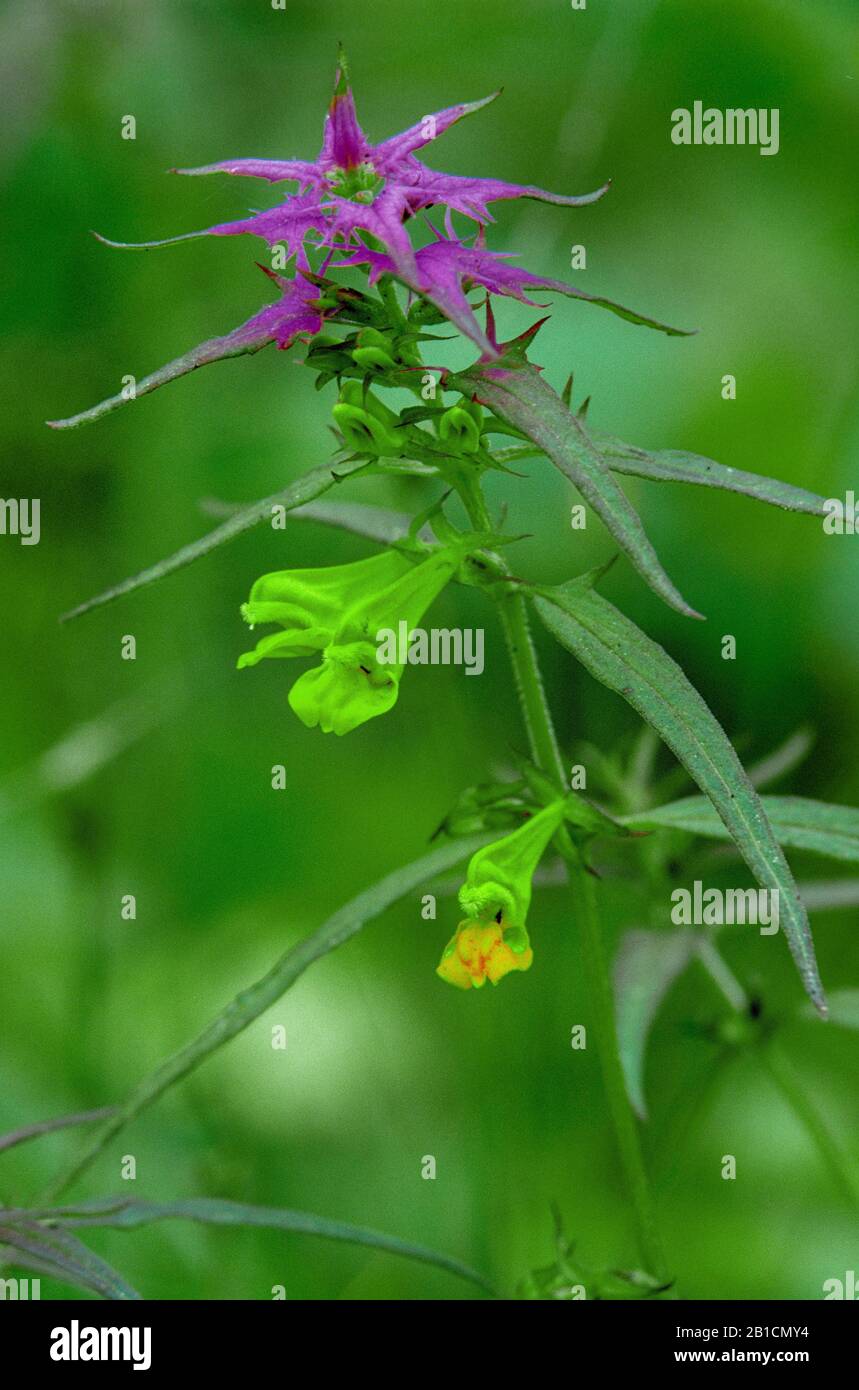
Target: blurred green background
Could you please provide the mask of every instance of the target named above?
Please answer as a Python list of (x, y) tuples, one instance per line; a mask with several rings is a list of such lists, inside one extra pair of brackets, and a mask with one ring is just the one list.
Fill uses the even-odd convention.
[[(0, 539), (4, 662), (0, 866), (0, 1130), (116, 1099), (337, 906), (395, 866), (418, 856), (461, 788), (502, 767), (523, 739), (500, 633), (471, 590), (449, 590), (436, 609), (438, 624), (488, 625), (484, 679), (434, 667), (406, 677), (397, 711), (340, 741), (303, 729), (285, 704), (292, 668), (233, 669), (247, 641), (237, 606), (264, 570), (360, 558), (370, 546), (306, 522), (253, 532), (164, 582), (61, 628), (57, 614), (206, 531), (200, 498), (260, 498), (328, 457), (331, 386), (320, 397), (289, 355), (273, 352), (207, 369), (81, 432), (52, 436), (42, 421), (80, 409), (251, 314), (267, 297), (250, 239), (197, 241), (144, 255), (107, 250), (88, 231), (133, 241), (177, 234), (275, 203), (276, 192), (252, 181), (170, 179), (164, 170), (240, 155), (315, 156), (339, 39), (349, 51), (360, 117), (375, 140), (441, 107), (504, 87), (504, 98), (430, 150), (431, 165), (581, 193), (612, 177), (611, 194), (589, 209), (499, 204), (491, 246), (520, 253), (528, 267), (701, 331), (693, 340), (665, 339), (583, 304), (559, 302), (534, 354), (558, 387), (571, 368), (596, 425), (648, 446), (688, 448), (837, 497), (856, 484), (857, 15), (854, 0), (613, 0), (575, 13), (565, 0), (372, 0), (288, 0), (283, 12), (265, 0), (7, 1), (0, 15), (0, 87), (3, 91), (2, 495), (42, 498), (42, 543)], [(549, 1202), (557, 1200), (585, 1263), (630, 1266), (637, 1261), (594, 1051), (571, 1051), (570, 1027), (590, 1020), (577, 931), (561, 891), (534, 896), (532, 972), (474, 996), (443, 987), (433, 969), (457, 917), (453, 900), (439, 900), (439, 920), (422, 922), (416, 895), (311, 970), (276, 1008), (128, 1130), (87, 1175), (79, 1193), (128, 1192), (119, 1158), (137, 1156), (136, 1196), (210, 1195), (305, 1209), (425, 1242), (473, 1263), (506, 1289), (551, 1256)], [(859, 805), (857, 537), (824, 537), (819, 521), (716, 492), (629, 481), (665, 567), (709, 622), (690, 624), (662, 606), (620, 562), (604, 591), (680, 660), (747, 758), (760, 756), (804, 722), (820, 734), (791, 791)], [(754, 1057), (736, 1061), (697, 1104), (714, 1059), (700, 1029), (724, 1010), (711, 983), (695, 969), (673, 989), (651, 1041), (647, 1079), (652, 1114), (644, 1136), (671, 1265), (685, 1298), (820, 1297), (823, 1281), (856, 1266), (856, 1224), (816, 1150)], [(91, 1238), (147, 1297), (266, 1298), (281, 1283), (290, 1298), (468, 1298), (468, 1285), (409, 1262), (300, 1237), (175, 1226)], [(530, 463), (527, 479), (493, 478), (493, 501), (508, 501), (521, 573), (558, 581), (610, 555), (600, 525), (570, 531), (571, 490), (547, 463)], [(785, 1033), (785, 1051), (844, 1149), (856, 1162), (857, 1035), (798, 1022)], [(548, 686), (567, 754), (585, 737), (611, 754), (638, 730), (632, 712), (540, 637)], [(694, 102), (781, 108), (781, 152), (673, 146), (669, 112)], [(775, 1009), (794, 1006), (800, 988), (786, 949), (738, 929), (725, 946), (732, 968)], [(0, 1201), (27, 1200), (83, 1139), (74, 1132), (16, 1150), (1, 1160)], [(857, 984), (857, 910), (813, 919), (827, 989)], [(646, 920), (642, 887), (628, 874), (601, 887), (608, 939)], [(348, 496), (417, 510), (427, 494), (380, 480), (351, 485)], [(833, 866), (792, 856), (799, 877), (833, 876)], [(504, 304), (501, 329), (521, 331), (531, 311)], [(77, 730), (60, 771), (42, 755)], [(585, 243), (588, 269), (570, 273), (570, 246)], [(738, 1181), (720, 1179), (722, 1154), (737, 1155)], [(737, 636), (738, 660), (721, 660), (721, 634)], [(137, 895), (137, 921), (119, 919), (125, 893)], [(720, 399), (723, 374), (737, 376), (737, 401)], [(272, 764), (286, 765), (287, 790), (270, 789)], [(137, 637), (137, 661), (119, 659), (124, 634)], [(287, 1051), (271, 1050), (270, 1028), (285, 1025)], [(119, 136), (125, 114), (137, 118), (136, 141)], [(425, 1154), (437, 1158), (436, 1181), (419, 1176)]]

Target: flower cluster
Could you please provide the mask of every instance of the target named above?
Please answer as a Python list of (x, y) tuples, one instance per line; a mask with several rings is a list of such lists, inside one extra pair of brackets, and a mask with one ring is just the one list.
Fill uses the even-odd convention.
[[(316, 569), (297, 569), (266, 574), (256, 581), (241, 613), (250, 626), (275, 623), (280, 630), (264, 637), (237, 661), (240, 670), (266, 659), (321, 655), (322, 661), (299, 677), (288, 694), (291, 708), (307, 727), (342, 735), (389, 711), (397, 703), (403, 664), (381, 662), (376, 637), (381, 630), (414, 627), (482, 537), (464, 536), (426, 552), (390, 549), (362, 561)], [(511, 971), (526, 971), (534, 961), (526, 924), (533, 875), (541, 857), (565, 817), (565, 800), (559, 798), (528, 818), (523, 825), (478, 851), (472, 858), (458, 898), (466, 916), (445, 949), (437, 972), (441, 978), (461, 989), (481, 988), (487, 980), (495, 984)]]
[[(133, 396), (126, 391), (67, 419), (48, 422), (57, 429), (81, 424), (213, 361), (256, 351), (272, 343), (282, 350), (312, 338), (342, 306), (342, 290), (325, 279), (328, 268), (366, 264), (373, 284), (383, 275), (392, 275), (461, 330), (489, 358), (499, 357), (499, 347), (491, 331), (480, 328), (467, 295), (475, 289), (532, 303), (527, 291), (552, 291), (601, 305), (629, 320), (673, 334), (680, 332), (601, 296), (590, 295), (562, 281), (536, 276), (509, 264), (509, 254), (487, 251), (484, 230), (494, 219), (489, 205), (499, 201), (528, 198), (574, 208), (593, 203), (608, 190), (608, 183), (585, 195), (562, 195), (500, 179), (449, 174), (430, 169), (416, 155), (458, 121), (486, 106), (494, 97), (452, 106), (427, 116), (404, 131), (373, 145), (359, 124), (342, 54), (333, 97), (325, 120), (322, 147), (316, 161), (242, 158), (173, 171), (187, 176), (220, 172), (257, 178), (272, 184), (295, 184), (277, 205), (243, 218), (161, 240), (130, 243), (99, 237), (105, 244), (129, 250), (160, 247), (204, 236), (254, 235), (283, 252), (284, 263), (295, 262), (292, 278), (260, 266), (281, 291), (280, 297), (232, 331), (206, 341), (137, 382)], [(446, 235), (431, 227), (432, 243), (416, 250), (409, 227), (432, 207), (444, 209)], [(452, 219), (454, 213), (473, 224), (470, 235), (456, 236)]]

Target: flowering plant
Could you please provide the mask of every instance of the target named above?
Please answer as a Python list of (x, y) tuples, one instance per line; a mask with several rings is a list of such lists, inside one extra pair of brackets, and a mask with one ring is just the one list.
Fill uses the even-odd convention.
[[(224, 522), (209, 537), (75, 610), (76, 615), (167, 574), (269, 516), (314, 505), (331, 521), (382, 546), (368, 558), (337, 566), (276, 571), (256, 579), (240, 612), (250, 627), (275, 625), (237, 664), (248, 668), (267, 658), (310, 658), (318, 662), (293, 684), (288, 703), (305, 726), (345, 736), (378, 716), (406, 717), (399, 691), (405, 663), (380, 653), (380, 633), (404, 625), (409, 635), (448, 584), (470, 584), (495, 608), (510, 656), (528, 743), (514, 776), (466, 790), (441, 827), (442, 844), (363, 894), (240, 996), (210, 1029), (136, 1089), (63, 1181), (74, 1178), (126, 1122), (269, 1006), (313, 960), (342, 943), (388, 904), (468, 860), (459, 898), (465, 917), (442, 952), (437, 976), (466, 992), (529, 970), (535, 960), (527, 919), (541, 860), (550, 860), (570, 881), (573, 929), (580, 932), (597, 1040), (643, 1268), (630, 1276), (592, 1275), (601, 1296), (652, 1296), (670, 1291), (670, 1270), (657, 1231), (636, 1116), (644, 1116), (640, 1047), (624, 1049), (626, 978), (656, 1007), (678, 965), (697, 958), (724, 984), (726, 967), (713, 932), (684, 942), (685, 955), (648, 939), (649, 976), (631, 947), (619, 956), (615, 998), (599, 917), (600, 843), (653, 837), (651, 868), (667, 874), (669, 854), (659, 849), (659, 830), (731, 839), (760, 889), (779, 895), (783, 932), (813, 1008), (827, 1012), (807, 915), (783, 851), (816, 826), (819, 847), (831, 852), (844, 824), (824, 830), (816, 802), (793, 808), (792, 819), (753, 785), (720, 725), (673, 659), (599, 593), (605, 566), (553, 587), (517, 574), (505, 552), (517, 540), (489, 510), (483, 484), (489, 470), (511, 475), (519, 459), (544, 458), (575, 486), (643, 580), (677, 613), (700, 618), (665, 571), (617, 474), (733, 490), (784, 508), (821, 515), (824, 500), (809, 492), (684, 453), (641, 449), (589, 428), (585, 406), (574, 407), (571, 381), (557, 394), (531, 356), (542, 320), (499, 342), (491, 300), (498, 295), (531, 307), (547, 292), (603, 306), (629, 323), (680, 337), (685, 332), (556, 279), (520, 268), (488, 242), (495, 201), (527, 198), (581, 210), (608, 190), (569, 197), (493, 178), (440, 174), (418, 157), (454, 123), (483, 109), (492, 98), (448, 107), (378, 144), (370, 143), (359, 123), (342, 55), (317, 160), (243, 158), (177, 171), (195, 176), (220, 172), (295, 186), (271, 207), (241, 219), (139, 246), (161, 246), (200, 236), (257, 235), (271, 248), (273, 264), (262, 267), (279, 296), (233, 331), (205, 342), (135, 383), (134, 400), (198, 367), (269, 346), (301, 352), (320, 389), (337, 383), (331, 418), (338, 446), (331, 462)], [(652, 795), (627, 796), (632, 778), (616, 768), (595, 797), (569, 775), (542, 684), (530, 627), (532, 616), (606, 688), (622, 694), (652, 731), (642, 743), (644, 762), (658, 735), (702, 794), (657, 806)], [(432, 503), (409, 518), (318, 498), (357, 475), (419, 478), (434, 488)], [(457, 330), (478, 353), (471, 367), (454, 372), (423, 360), (438, 327)], [(558, 1270), (540, 1271), (523, 1285), (527, 1297), (561, 1296), (572, 1247), (560, 1242)], [(751, 1001), (739, 985), (729, 996), (741, 1032), (761, 1036)], [(131, 398), (127, 392), (52, 425), (63, 430), (95, 419)], [(537, 968), (504, 990), (550, 988), (551, 975)]]

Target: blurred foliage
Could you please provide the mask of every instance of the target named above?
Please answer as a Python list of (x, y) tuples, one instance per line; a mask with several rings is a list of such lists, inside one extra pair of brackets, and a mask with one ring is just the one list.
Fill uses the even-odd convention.
[[(504, 100), (445, 136), (445, 166), (581, 193), (611, 176), (612, 193), (590, 209), (500, 205), (492, 246), (519, 252), (529, 267), (703, 331), (693, 340), (664, 339), (579, 303), (555, 305), (536, 355), (557, 387), (572, 367), (595, 426), (647, 445), (688, 448), (837, 497), (856, 482), (856, 12), (854, 0), (618, 0), (574, 13), (566, 0), (432, 0), (269, 4), (269, 0), (8, 0), (0, 15), (0, 79), (4, 92), (2, 271), (2, 495), (42, 498), (41, 545), (0, 538), (4, 661), (2, 773), (11, 777), (0, 839), (2, 1072), (0, 1130), (114, 1100), (343, 900), (423, 849), (462, 791), (510, 767), (523, 741), (500, 632), (489, 628), (484, 679), (432, 667), (406, 682), (397, 711), (341, 741), (304, 730), (290, 714), (278, 662), (250, 677), (233, 669), (244, 639), (237, 606), (263, 570), (360, 558), (371, 546), (310, 523), (251, 533), (165, 582), (60, 629), (57, 614), (206, 530), (200, 499), (253, 500), (326, 460), (332, 387), (318, 397), (289, 356), (272, 351), (204, 371), (83, 432), (53, 437), (41, 422), (84, 406), (251, 313), (266, 297), (250, 241), (213, 239), (142, 254), (107, 251), (88, 230), (133, 240), (175, 234), (235, 215), (268, 192), (238, 180), (173, 180), (164, 170), (230, 156), (315, 154), (339, 39), (348, 47), (362, 122), (377, 139), (440, 107), (505, 86)], [(442, 896), (435, 924), (406, 902), (308, 974), (286, 1000), (128, 1131), (88, 1176), (82, 1196), (120, 1190), (120, 1153), (137, 1156), (136, 1196), (225, 1196), (369, 1225), (452, 1253), (510, 1291), (550, 1250), (552, 1201), (588, 1268), (634, 1270), (636, 1258), (593, 1049), (571, 1050), (570, 1029), (589, 1018), (576, 931), (562, 892), (547, 887), (532, 907), (533, 970), (475, 998), (444, 988), (433, 969), (457, 913)], [(663, 608), (625, 564), (616, 564), (604, 590), (680, 661), (750, 760), (806, 721), (821, 734), (792, 791), (859, 805), (857, 540), (734, 496), (629, 481), (665, 567), (710, 621), (694, 625)], [(721, 1006), (711, 981), (696, 967), (672, 989), (650, 1045), (646, 1140), (671, 1265), (683, 1297), (820, 1297), (822, 1282), (856, 1265), (856, 1227), (813, 1145), (765, 1073), (742, 1054), (715, 1077), (707, 1026)], [(266, 1298), (277, 1283), (293, 1298), (459, 1298), (463, 1288), (439, 1271), (279, 1232), (160, 1227), (93, 1234), (92, 1245), (149, 1297)], [(548, 464), (522, 464), (528, 480), (493, 478), (493, 500), (509, 502), (520, 572), (554, 583), (606, 558), (611, 548), (599, 526), (570, 530), (571, 492)], [(854, 1159), (858, 1038), (845, 1030), (798, 1022), (784, 1039), (797, 1072)], [(539, 637), (564, 748), (585, 737), (610, 752), (635, 736), (633, 714)], [(694, 101), (781, 108), (781, 152), (673, 146), (669, 112)], [(45, 749), (149, 690), (157, 712), (89, 758), (86, 775), (15, 806)], [(800, 991), (787, 951), (739, 928), (726, 935), (726, 955), (739, 978), (778, 1009)], [(72, 1131), (4, 1155), (0, 1196), (7, 1205), (32, 1196), (80, 1139)], [(812, 919), (827, 988), (856, 985), (856, 909)], [(653, 919), (642, 880), (608, 873), (601, 892), (609, 937)], [(367, 480), (348, 495), (417, 512), (428, 496), (414, 480)], [(476, 592), (457, 588), (439, 601), (440, 624), (488, 623)], [(524, 328), (527, 312), (502, 304), (500, 330)], [(571, 245), (587, 245), (588, 270), (569, 273)], [(137, 921), (120, 920), (120, 896), (137, 895)], [(122, 635), (136, 635), (137, 661), (119, 660)], [(737, 1181), (721, 1180), (722, 1154), (737, 1155)], [(272, 764), (286, 765), (287, 791), (271, 791)], [(721, 661), (724, 632), (737, 636), (737, 661)], [(738, 377), (736, 402), (719, 397), (726, 372)], [(136, 116), (137, 140), (119, 138), (123, 115)], [(286, 1027), (287, 1050), (271, 1050), (272, 1025)], [(436, 1181), (420, 1178), (425, 1154), (437, 1158)], [(824, 870), (794, 853), (803, 878)]]

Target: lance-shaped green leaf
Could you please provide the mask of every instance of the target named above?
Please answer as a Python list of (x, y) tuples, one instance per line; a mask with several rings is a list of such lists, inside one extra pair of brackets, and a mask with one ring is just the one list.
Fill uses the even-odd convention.
[[(761, 801), (779, 844), (850, 862), (859, 863), (859, 810), (851, 807), (830, 804), (795, 796), (763, 795)], [(634, 829), (670, 828), (719, 839), (734, 838), (707, 798), (692, 796), (627, 817), (620, 817), (623, 823)]]
[(823, 1015), (826, 1007), (806, 911), (761, 801), (717, 719), (673, 659), (615, 607), (580, 580), (556, 588), (535, 590), (537, 611), (548, 629), (602, 684), (622, 695), (661, 736), (714, 806), (755, 878), (763, 887), (778, 894), (780, 921), (806, 991)]
[[(326, 499), (306, 504), (290, 512), (290, 520), (306, 520), (349, 532), (384, 545), (389, 545), (404, 538), (408, 534), (411, 520), (409, 515), (387, 508), (370, 504), (330, 501)], [(421, 538), (428, 539), (428, 533), (422, 533)]]
[(819, 515), (824, 515), (825, 499), (810, 491), (782, 481), (724, 465), (706, 457), (680, 450), (665, 450), (653, 451), (627, 444), (615, 436), (591, 429), (591, 438), (612, 471), (653, 480), (681, 482), (732, 491), (789, 510)]
[(12, 1252), (11, 1261), (31, 1270), (93, 1292), (108, 1300), (138, 1300), (141, 1296), (114, 1269), (69, 1232), (48, 1229), (32, 1219), (32, 1214), (0, 1211), (0, 1253), (4, 1246)]
[[(309, 471), (283, 490), (238, 510), (220, 525), (201, 538), (188, 544), (172, 555), (79, 605), (62, 616), (61, 621), (68, 621), (158, 580), (188, 565), (244, 532), (265, 521), (271, 521), (276, 512), (288, 513), (320, 496), (338, 481), (329, 465), (323, 465)], [(362, 465), (357, 463), (348, 467), (348, 471), (358, 471)], [(340, 468), (339, 477), (348, 476)]]
[(30, 1220), (64, 1228), (106, 1227), (127, 1230), (163, 1220), (182, 1220), (227, 1227), (251, 1227), (306, 1234), (394, 1254), (442, 1269), (491, 1293), (493, 1288), (482, 1275), (456, 1259), (421, 1245), (371, 1229), (295, 1210), (265, 1207), (222, 1199), (192, 1198), (168, 1202), (116, 1198), (95, 1200), (29, 1213)]
[(222, 359), (258, 351), (272, 341), (270, 333), (260, 330), (241, 339), (236, 339), (231, 335), (209, 340), (136, 382), (133, 394), (123, 391), (67, 418), (47, 421), (50, 428), (57, 430), (71, 429), (96, 420), (129, 402), (137, 399), (170, 382), (203, 366)]
[(77, 1161), (51, 1185), (45, 1199), (50, 1199), (85, 1171), (116, 1134), (157, 1100), (166, 1091), (203, 1063), (212, 1053), (238, 1035), (285, 994), (308, 967), (348, 940), (399, 899), (457, 865), (493, 838), (489, 833), (453, 841), (394, 871), (341, 907), (317, 930), (288, 949), (264, 976), (241, 992), (194, 1039), (134, 1087)]
[[(817, 494), (792, 484), (722, 464), (707, 457), (678, 450), (653, 451), (627, 444), (616, 437), (588, 426), (589, 435), (610, 471), (653, 481), (669, 481), (731, 491), (786, 510), (816, 515), (825, 515), (825, 499)], [(503, 466), (541, 454), (544, 450), (524, 445), (515, 445), (493, 450), (494, 461)]]
[(644, 1068), (647, 1043), (652, 1025), (663, 1000), (674, 982), (696, 952), (698, 941), (697, 934), (688, 928), (668, 931), (629, 930), (622, 937), (614, 965), (615, 1008), (619, 1049), (628, 1096), (633, 1107), (643, 1121), (648, 1117), (644, 1089)]
[(97, 419), (131, 400), (135, 400), (169, 382), (213, 362), (258, 351), (273, 341), (285, 350), (300, 337), (308, 338), (320, 331), (324, 320), (323, 303), (317, 277), (300, 273), (308, 269), (305, 256), (299, 253), (299, 269), (292, 280), (286, 279), (263, 265), (259, 267), (281, 290), (281, 299), (266, 306), (258, 313), (230, 333), (205, 341), (178, 358), (136, 382), (133, 391), (124, 390), (92, 407), (65, 419), (46, 422), (54, 429), (69, 429)]
[(612, 474), (579, 418), (572, 413), (531, 363), (514, 369), (478, 366), (447, 381), (451, 388), (475, 394), (478, 399), (536, 443), (590, 504), (644, 579), (670, 606), (687, 616), (700, 617), (685, 601), (663, 569), (636, 512)]

